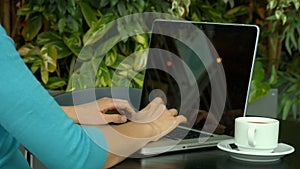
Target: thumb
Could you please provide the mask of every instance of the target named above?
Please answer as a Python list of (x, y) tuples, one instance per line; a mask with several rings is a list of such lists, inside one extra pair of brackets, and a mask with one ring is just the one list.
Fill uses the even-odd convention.
[(176, 117), (176, 121), (177, 125), (181, 123), (186, 123), (187, 122), (187, 118), (185, 116), (181, 115), (180, 115)]

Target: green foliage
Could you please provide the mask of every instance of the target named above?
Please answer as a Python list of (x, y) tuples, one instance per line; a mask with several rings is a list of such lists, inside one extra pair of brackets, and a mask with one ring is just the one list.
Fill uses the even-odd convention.
[[(146, 1), (142, 0), (62, 0), (25, 0), (24, 4), (17, 12), (21, 19), (21, 28), (20, 33), (24, 39), (17, 42), (19, 51), (24, 61), (35, 75), (47, 89), (61, 89), (69, 91), (91, 87), (117, 86), (128, 85), (135, 87), (142, 87), (143, 74), (145, 51), (148, 47), (149, 34), (136, 34), (142, 25), (119, 24), (115, 27), (109, 23), (121, 17), (135, 13), (150, 12), (168, 13), (172, 15), (195, 21), (224, 22), (247, 23), (260, 25), (261, 33), (253, 78), (249, 101), (252, 101), (264, 95), (271, 87), (278, 86), (281, 91), (279, 111), (283, 112), (282, 117), (287, 117), (287, 110), (295, 110), (299, 102), (288, 98), (290, 90), (294, 95), (299, 91), (295, 83), (288, 88), (281, 86), (292, 83), (292, 79), (298, 78), (300, 63), (300, 14), (299, 10), (300, 4), (299, 0), (267, 0), (263, 1), (245, 0), (238, 1), (230, 0), (150, 0)], [(117, 29), (119, 34), (111, 38), (107, 42), (95, 48), (95, 43), (105, 37), (111, 29)], [(283, 63), (282, 60), (287, 60), (290, 64)], [(91, 38), (95, 33), (98, 38)], [(280, 72), (277, 77), (277, 70)]]
[(299, 60), (300, 54), (300, 13), (299, 9), (300, 5), (300, 0), (288, 0), (284, 1), (276, 0), (270, 0), (268, 4), (267, 9), (273, 13), (265, 20), (272, 24), (270, 34), (278, 34), (277, 38), (282, 47), (282, 49), (280, 45), (278, 51), (279, 55), (275, 61), (277, 63), (278, 71), (278, 83), (275, 87), (279, 88), (279, 100), (278, 115), (283, 119), (291, 118), (296, 119), (300, 119), (298, 111), (300, 105), (299, 90), (300, 86), (299, 82), (299, 70), (300, 64)]
[(272, 85), (278, 84), (277, 83), (277, 78), (278, 80), (277, 73), (274, 66), (272, 68), (272, 72), (270, 77), (267, 81), (266, 78), (266, 76), (263, 64), (258, 58), (255, 62), (255, 63), (252, 80), (251, 83), (251, 90), (248, 101), (251, 102), (261, 97), (262, 96), (266, 95), (269, 91)]
[(25, 43), (21, 45), (18, 49), (21, 55), (33, 72), (46, 88), (51, 89), (55, 89), (64, 88), (68, 82), (68, 78), (70, 70), (70, 61), (78, 56), (80, 50), (83, 44), (80, 37), (83, 32), (82, 23), (82, 17), (77, 4), (76, 4), (75, 0), (61, 1), (53, 1), (41, 0), (37, 1), (33, 0), (28, 2), (18, 10), (18, 15), (23, 16), (23, 23), (25, 23), (22, 28), (22, 33)]
[[(270, 16), (266, 19), (273, 22), (272, 32), (279, 30), (281, 34), (281, 40), (285, 41), (284, 42), (285, 48), (290, 55), (292, 55), (294, 51), (292, 50), (297, 50), (297, 52), (300, 52), (300, 35), (299, 37), (300, 31), (300, 24), (299, 13), (300, 1), (296, 0), (288, 0), (284, 1), (274, 0), (270, 0), (268, 4), (267, 9), (272, 10), (274, 11), (273, 15)], [(279, 27), (277, 26), (280, 25)]]
[[(102, 53), (104, 58), (102, 63), (99, 62), (99, 56), (90, 55), (90, 53), (82, 54), (82, 49), (85, 45), (90, 37), (98, 30), (103, 30), (101, 36), (104, 36), (107, 30), (106, 25), (119, 17), (134, 13), (145, 11), (146, 6), (145, 2), (141, 0), (122, 1), (116, 0), (84, 0), (80, 1), (70, 0), (64, 0), (60, 1), (56, 0), (28, 0), (18, 11), (18, 15), (23, 16), (23, 21), (22, 34), (25, 43), (21, 44), (18, 49), (24, 61), (47, 89), (55, 89), (74, 90), (89, 87), (112, 86), (111, 80), (113, 73), (117, 67), (116, 65), (129, 55), (134, 52), (145, 49), (148, 42), (148, 35), (140, 35), (137, 37), (128, 37), (114, 47), (98, 49), (98, 54)], [(132, 81), (132, 86), (137, 87), (141, 87), (141, 76), (137, 75)], [(75, 67), (78, 60), (84, 61), (79, 69)], [(135, 70), (136, 65), (130, 64), (132, 68), (125, 71), (131, 71)], [(92, 64), (94, 72), (87, 74)], [(90, 84), (89, 80), (95, 79), (95, 84)], [(79, 72), (85, 72), (81, 77)], [(96, 78), (91, 75), (96, 75)]]
[(299, 80), (300, 76), (298, 73), (290, 72), (278, 71), (279, 81), (277, 85), (277, 86), (280, 90), (280, 100), (278, 110), (279, 108), (279, 114), (283, 120), (289, 118), (298, 119), (299, 117), (299, 112), (300, 106), (299, 108), (300, 102), (300, 82)]

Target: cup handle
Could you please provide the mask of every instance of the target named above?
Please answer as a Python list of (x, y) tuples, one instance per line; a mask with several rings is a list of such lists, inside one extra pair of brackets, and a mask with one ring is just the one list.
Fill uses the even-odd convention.
[(248, 131), (248, 144), (253, 147), (254, 147), (256, 143), (254, 138), (256, 130), (255, 128), (249, 128)]

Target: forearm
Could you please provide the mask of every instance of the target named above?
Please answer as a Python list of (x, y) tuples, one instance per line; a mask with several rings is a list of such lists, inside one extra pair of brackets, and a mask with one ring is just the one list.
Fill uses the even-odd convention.
[(154, 140), (155, 133), (152, 126), (148, 124), (144, 123), (140, 123), (128, 122), (128, 123), (120, 125), (112, 126), (104, 125), (106, 126), (99, 126), (98, 128), (102, 131), (105, 136), (107, 144), (108, 152), (105, 164), (104, 164), (103, 168), (108, 168), (120, 162), (141, 148), (145, 146), (149, 142)]
[(74, 123), (79, 124), (78, 116), (76, 115), (75, 108), (74, 106), (61, 106), (61, 107), (68, 117), (74, 120)]

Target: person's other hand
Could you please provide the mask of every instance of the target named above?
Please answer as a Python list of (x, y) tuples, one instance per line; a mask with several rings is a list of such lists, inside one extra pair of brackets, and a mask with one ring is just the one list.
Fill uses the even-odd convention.
[(181, 123), (186, 122), (187, 120), (184, 116), (180, 115), (178, 115), (178, 113), (176, 109), (170, 109), (168, 110), (164, 104), (162, 99), (160, 98), (155, 98), (154, 100), (147, 105), (144, 109), (137, 113), (135, 113), (131, 120), (139, 123), (146, 123), (151, 126), (154, 138), (153, 141), (155, 141), (159, 139), (171, 131), (175, 128)]

